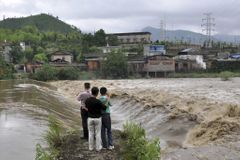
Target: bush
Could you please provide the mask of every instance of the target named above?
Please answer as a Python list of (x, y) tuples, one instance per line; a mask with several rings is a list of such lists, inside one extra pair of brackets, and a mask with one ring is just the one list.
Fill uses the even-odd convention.
[(57, 70), (53, 67), (52, 67), (49, 65), (45, 64), (44, 66), (43, 64), (43, 67), (36, 71), (37, 72), (33, 75), (32, 76), (31, 78), (41, 81), (43, 81), (56, 80), (57, 78)]
[(12, 79), (13, 77), (14, 70), (13, 65), (10, 64), (6, 62), (2, 59), (1, 54), (0, 56), (0, 79)]
[(57, 78), (60, 80), (77, 80), (79, 77), (79, 71), (77, 69), (73, 68), (63, 68), (62, 70), (61, 68), (57, 74)]
[(106, 59), (103, 63), (102, 69), (103, 73), (103, 75), (107, 78), (126, 78), (128, 75), (128, 69), (127, 71), (128, 66), (127, 61), (127, 57), (121, 52), (112, 52), (107, 55)]
[(129, 159), (144, 160), (148, 159), (149, 160), (156, 160), (160, 159), (160, 143), (159, 139), (155, 139), (151, 141), (148, 141), (146, 138), (145, 134), (145, 130), (137, 124), (133, 123), (125, 123), (124, 126), (123, 139), (124, 137), (123, 146), (123, 153), (124, 159)]
[(63, 130), (62, 126), (63, 124), (61, 123), (55, 118), (51, 116), (50, 115), (49, 120), (48, 130), (45, 136), (44, 137), (44, 138), (48, 144), (48, 145), (50, 148), (50, 150), (54, 150), (58, 148), (59, 148), (62, 143), (62, 134)]
[(220, 74), (221, 80), (226, 81), (230, 80), (230, 78), (234, 76), (234, 73), (227, 71), (222, 72)]

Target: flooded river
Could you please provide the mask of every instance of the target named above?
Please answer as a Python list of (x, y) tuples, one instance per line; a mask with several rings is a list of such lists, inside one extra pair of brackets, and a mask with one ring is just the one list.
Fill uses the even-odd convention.
[[(150, 79), (128, 80), (96, 80), (88, 81), (94, 86), (104, 86), (108, 88), (110, 92), (115, 95), (112, 101), (111, 115), (113, 128), (122, 129), (122, 125), (127, 121), (133, 121), (139, 123), (146, 131), (148, 138), (156, 137), (160, 138), (161, 148), (161, 160), (240, 160), (240, 89), (240, 78), (234, 78), (229, 81), (223, 81), (218, 78), (173, 79)], [(59, 81), (50, 83), (59, 88), (60, 91), (71, 98), (75, 98), (75, 96), (82, 88), (84, 81)]]
[(44, 145), (43, 136), (44, 131), (47, 129), (48, 119), (48, 115), (52, 114), (56, 116), (61, 120), (62, 120), (68, 125), (73, 125), (78, 122), (78, 114), (76, 114), (77, 106), (76, 106), (68, 101), (52, 87), (45, 84), (33, 81), (23, 81), (0, 81), (0, 148), (0, 152), (1, 160), (31, 160), (35, 159), (35, 145), (39, 143)]
[[(125, 121), (135, 121), (145, 128), (147, 133), (148, 138), (159, 137), (161, 141), (162, 155), (162, 160), (240, 160), (240, 136), (239, 115), (235, 113), (237, 107), (229, 109), (227, 102), (215, 102), (211, 96), (208, 100), (206, 97), (200, 96), (204, 90), (204, 95), (220, 92), (225, 98), (232, 94), (227, 100), (234, 104), (239, 104), (239, 99), (236, 99), (239, 95), (238, 79), (228, 83), (224, 83), (215, 79), (209, 85), (209, 80), (198, 79), (201, 84), (193, 82), (197, 80), (188, 80), (188, 85), (186, 85), (185, 90), (177, 88), (175, 84), (184, 84), (187, 80), (155, 80), (124, 81), (96, 81), (90, 82), (96, 86), (106, 86), (116, 93), (123, 90), (127, 90), (112, 99), (112, 120), (113, 128), (117, 129), (121, 129)], [(69, 81), (57, 82), (57, 86), (59, 90), (47, 84), (33, 81), (23, 81), (0, 81), (0, 159), (7, 160), (33, 160), (35, 157), (35, 147), (37, 143), (44, 144), (42, 137), (44, 132), (47, 128), (47, 123), (48, 115), (52, 114), (62, 120), (66, 126), (79, 125), (79, 107), (76, 101), (76, 95), (81, 89), (83, 85), (83, 81)], [(173, 93), (178, 93), (178, 95), (172, 94), (170, 82), (175, 85)], [(135, 83), (142, 83), (141, 91), (136, 87), (141, 85)], [(187, 90), (188, 96), (181, 93)], [(200, 86), (202, 91), (198, 93)], [(162, 89), (167, 88), (168, 92)], [(225, 88), (232, 89), (225, 91)], [(198, 85), (198, 90), (195, 85)]]

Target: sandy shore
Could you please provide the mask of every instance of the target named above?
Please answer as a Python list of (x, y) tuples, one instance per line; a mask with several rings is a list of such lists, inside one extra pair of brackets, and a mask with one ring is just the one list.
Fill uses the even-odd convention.
[[(144, 107), (162, 107), (168, 109), (170, 112), (168, 117), (173, 119), (184, 114), (190, 115), (192, 119), (198, 123), (200, 123), (188, 132), (185, 142), (186, 145), (198, 146), (212, 143), (223, 144), (227, 142), (234, 142), (239, 140), (240, 130), (240, 78), (235, 78), (228, 81), (222, 81), (216, 78), (202, 79), (150, 79), (128, 80), (95, 80), (89, 81), (92, 85), (100, 87), (103, 86), (107, 87), (112, 94), (120, 96), (125, 95), (142, 103)], [(61, 93), (65, 94), (65, 96), (76, 102), (76, 95), (83, 90), (83, 85), (85, 81), (55, 81), (57, 82), (49, 82), (58, 88)]]

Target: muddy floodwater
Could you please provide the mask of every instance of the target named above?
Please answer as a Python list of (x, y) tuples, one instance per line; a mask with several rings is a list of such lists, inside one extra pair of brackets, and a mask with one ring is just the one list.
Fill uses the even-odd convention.
[[(146, 131), (148, 138), (160, 138), (161, 144), (161, 160), (240, 160), (240, 78), (233, 78), (228, 81), (223, 81), (219, 78), (187, 78), (183, 79), (149, 79), (127, 80), (96, 80), (88, 81), (94, 86), (106, 86), (112, 94), (112, 104), (111, 113), (113, 128), (122, 129), (122, 125), (127, 121), (131, 121), (139, 123)], [(57, 87), (61, 93), (74, 101), (76, 94), (83, 89), (83, 85), (85, 81), (60, 81), (50, 83)]]
[[(111, 110), (112, 124), (113, 128), (122, 130), (123, 124), (127, 121), (132, 121), (140, 124), (146, 131), (148, 139), (159, 138), (161, 142), (161, 160), (240, 160), (240, 78), (235, 78), (228, 81), (224, 81), (217, 79), (151, 79), (129, 80), (98, 80), (88, 81), (94, 86), (106, 86), (112, 94), (112, 106)], [(7, 160), (33, 160), (35, 157), (35, 147), (37, 143), (44, 145), (43, 135), (47, 128), (47, 119), (50, 114), (55, 116), (67, 126), (80, 126), (79, 109), (79, 105), (76, 99), (76, 95), (83, 90), (83, 85), (85, 81), (60, 81), (48, 83), (42, 83), (34, 81), (20, 80), (16, 81), (0, 81), (0, 159)]]
[(47, 128), (47, 123), (48, 115), (51, 114), (56, 116), (64, 121), (68, 125), (73, 125), (79, 121), (74, 109), (76, 106), (65, 100), (63, 96), (57, 92), (55, 88), (45, 84), (33, 81), (21, 80), (23, 81), (0, 81), (0, 149), (0, 160), (31, 160), (35, 159), (35, 147), (37, 143), (45, 145), (42, 137), (44, 132)]

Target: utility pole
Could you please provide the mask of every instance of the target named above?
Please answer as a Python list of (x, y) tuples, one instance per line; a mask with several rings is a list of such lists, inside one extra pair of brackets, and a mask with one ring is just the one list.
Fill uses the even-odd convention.
[(165, 20), (161, 20), (160, 25), (160, 41), (165, 41), (166, 39), (166, 24)]
[(206, 46), (207, 48), (211, 48), (212, 47), (211, 43), (212, 37), (212, 31), (215, 31), (214, 26), (215, 28), (215, 18), (212, 18), (212, 13), (208, 12), (210, 13), (204, 13), (205, 17), (205, 18), (202, 19), (202, 23), (201, 25), (203, 29), (201, 30), (206, 33)]

